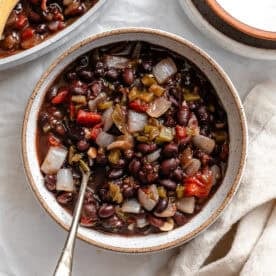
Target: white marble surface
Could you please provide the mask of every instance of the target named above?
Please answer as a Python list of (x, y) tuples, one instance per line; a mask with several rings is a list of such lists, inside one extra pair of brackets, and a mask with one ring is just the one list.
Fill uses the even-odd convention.
[[(46, 213), (38, 204), (29, 188), (25, 178), (21, 160), (21, 149), (20, 140), (22, 120), (27, 100), (41, 74), (49, 65), (68, 45), (65, 45), (52, 53), (28, 64), (12, 70), (0, 73), (0, 143), (1, 147), (0, 156), (0, 275), (40, 276), (51, 275), (64, 242), (66, 234)], [(97, 22), (88, 27), (85, 34), (81, 33), (75, 41), (82, 39), (88, 35), (117, 27), (134, 26), (142, 26), (158, 28), (178, 34), (192, 41), (205, 50), (223, 67), (235, 84), (242, 98), (256, 84), (262, 81), (275, 78), (276, 74), (276, 62), (251, 60), (235, 55), (220, 48), (201, 34), (189, 21), (176, 0), (141, 0), (137, 1), (131, 0), (109, 0), (102, 14)], [(123, 276), (128, 275), (139, 276), (159, 275), (160, 268), (165, 265), (170, 255), (174, 250), (156, 254), (137, 256), (130, 256), (105, 252), (77, 240), (73, 275), (80, 275)]]

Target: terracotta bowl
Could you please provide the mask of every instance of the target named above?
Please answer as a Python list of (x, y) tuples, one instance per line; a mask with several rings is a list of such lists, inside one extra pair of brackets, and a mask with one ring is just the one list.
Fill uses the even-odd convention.
[(247, 128), (243, 108), (237, 92), (226, 74), (217, 63), (204, 52), (193, 44), (178, 36), (157, 30), (141, 28), (120, 29), (95, 35), (70, 48), (54, 62), (41, 78), (35, 88), (30, 98), (25, 112), (22, 137), (23, 161), (30, 186), (39, 202), (52, 218), (67, 231), (71, 222), (71, 217), (57, 202), (53, 194), (48, 191), (44, 185), (43, 177), (40, 171), (40, 165), (37, 157), (36, 140), (37, 122), (38, 112), (43, 101), (46, 91), (63, 69), (78, 57), (94, 48), (121, 41), (144, 41), (165, 47), (187, 58), (201, 69), (212, 83), (227, 113), (230, 136), (230, 152), (227, 171), (223, 182), (218, 190), (205, 206), (201, 212), (185, 225), (167, 233), (153, 234), (146, 236), (138, 236), (130, 237), (103, 233), (79, 226), (78, 237), (90, 244), (109, 250), (130, 253), (152, 252), (171, 248), (184, 243), (193, 238), (212, 224), (222, 212), (235, 194), (239, 184), (245, 164), (247, 145)]
[(0, 59), (0, 71), (3, 70), (14, 67), (40, 57), (45, 54), (51, 51), (65, 43), (76, 36), (83, 28), (95, 20), (104, 4), (105, 4), (106, 0), (99, 0), (92, 8), (79, 18), (70, 25), (65, 28), (61, 31), (53, 35), (49, 38), (37, 45), (29, 49), (20, 51), (16, 54), (6, 57)]

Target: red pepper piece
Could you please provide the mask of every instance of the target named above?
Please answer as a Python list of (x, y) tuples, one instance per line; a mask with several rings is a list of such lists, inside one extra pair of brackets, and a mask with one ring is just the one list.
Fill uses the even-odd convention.
[(56, 147), (61, 145), (61, 141), (56, 137), (54, 135), (50, 134), (48, 137), (48, 141), (49, 145), (54, 146)]
[(88, 126), (97, 124), (101, 122), (101, 115), (96, 113), (84, 111), (85, 110), (79, 110), (77, 116), (77, 122), (82, 125), (86, 125)]
[(91, 139), (95, 141), (97, 137), (102, 130), (102, 123), (100, 123), (96, 125), (91, 129), (90, 134)]
[(195, 196), (200, 198), (204, 198), (208, 196), (210, 192), (212, 185), (212, 180), (213, 176), (211, 170), (206, 169), (204, 172), (200, 172), (195, 175), (191, 177), (186, 178), (184, 181), (185, 188), (184, 191), (184, 195), (187, 196)]
[(53, 103), (51, 104), (59, 104), (64, 103), (67, 99), (68, 93), (69, 95), (69, 90), (65, 87), (61, 88), (60, 88), (56, 96), (52, 98), (51, 102)]
[(177, 140), (181, 140), (185, 139), (187, 135), (186, 130), (186, 128), (178, 125), (175, 127), (176, 135)]
[(35, 32), (35, 30), (33, 28), (29, 27), (27, 27), (27, 28), (23, 30), (21, 36), (22, 40), (26, 40), (32, 38), (34, 36)]
[(140, 101), (142, 100), (137, 99), (129, 103), (129, 108), (130, 108), (138, 112), (146, 112), (148, 108), (148, 104), (143, 102)]
[(28, 24), (28, 19), (25, 15), (21, 14), (19, 14), (16, 20), (16, 27), (17, 29), (21, 29)]

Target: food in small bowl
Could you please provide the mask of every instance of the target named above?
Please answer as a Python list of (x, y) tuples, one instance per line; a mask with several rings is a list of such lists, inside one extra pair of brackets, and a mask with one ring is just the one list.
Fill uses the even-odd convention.
[(83, 14), (89, 9), (96, 4), (98, 0), (75, 1), (71, 0), (58, 1), (36, 0), (29, 1), (25, 0), (21, 0), (15, 7), (8, 18), (2, 38), (0, 41), (0, 58), (3, 57), (15, 54), (19, 51), (31, 48), (43, 41), (53, 34), (63, 29)]
[(2, 37), (0, 37), (0, 70), (2, 70), (21, 64), (44, 54), (72, 38), (85, 24), (91, 24), (98, 14), (100, 9), (106, 0), (50, 0), (20, 0), (11, 13), (7, 21)]
[(45, 177), (45, 185), (53, 193), (60, 204), (72, 212), (77, 198), (81, 180), (81, 169), (92, 171), (81, 218), (82, 225), (103, 231), (127, 235), (146, 234), (164, 231), (170, 231), (188, 222), (204, 205), (220, 185), (227, 166), (229, 144), (227, 118), (225, 111), (212, 86), (205, 76), (188, 60), (165, 48), (139, 41), (113, 44), (97, 48), (81, 56), (63, 71), (49, 88), (39, 113), (37, 142), (41, 163), (41, 170)]
[(169, 248), (189, 239), (209, 225), (214, 220), (229, 201), (237, 187), (244, 164), (246, 145), (246, 129), (242, 107), (233, 86), (218, 66), (205, 54), (181, 38), (160, 31), (143, 29), (123, 29), (96, 36), (74, 47), (56, 62), (40, 81), (27, 109), (23, 129), (23, 157), (32, 188), (49, 213), (67, 229), (78, 193), (82, 169), (91, 173), (81, 217), (80, 237), (95, 245), (118, 251), (129, 252), (143, 252)]

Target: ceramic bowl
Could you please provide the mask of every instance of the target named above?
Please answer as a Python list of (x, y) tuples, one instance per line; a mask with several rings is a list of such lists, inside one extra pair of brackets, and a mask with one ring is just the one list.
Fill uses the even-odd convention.
[(6, 57), (0, 59), (0, 71), (3, 70), (14, 67), (32, 60), (37, 58), (49, 52), (65, 43), (77, 35), (79, 31), (89, 24), (94, 21), (99, 14), (102, 7), (105, 4), (106, 0), (99, 0), (92, 8), (79, 18), (61, 31), (55, 34), (41, 43), (29, 49), (21, 51), (16, 54)]
[(228, 166), (225, 177), (222, 184), (200, 213), (185, 225), (167, 233), (153, 234), (146, 236), (138, 236), (130, 237), (104, 233), (82, 227), (78, 228), (78, 237), (91, 244), (108, 250), (130, 253), (136, 253), (151, 252), (175, 247), (193, 238), (213, 223), (218, 217), (233, 197), (238, 187), (245, 164), (247, 144), (247, 131), (245, 117), (242, 105), (237, 92), (226, 74), (217, 63), (198, 47), (178, 36), (157, 30), (141, 28), (120, 29), (95, 35), (83, 41), (63, 53), (50, 67), (41, 78), (29, 100), (25, 113), (22, 137), (23, 159), (26, 173), (31, 187), (36, 197), (47, 212), (59, 224), (68, 231), (71, 221), (71, 217), (57, 202), (54, 196), (45, 187), (37, 156), (36, 143), (36, 133), (38, 112), (43, 101), (46, 91), (55, 79), (63, 70), (68, 65), (81, 55), (97, 47), (121, 41), (144, 41), (165, 47), (187, 58), (202, 70), (213, 85), (227, 113), (230, 137), (230, 152)]

